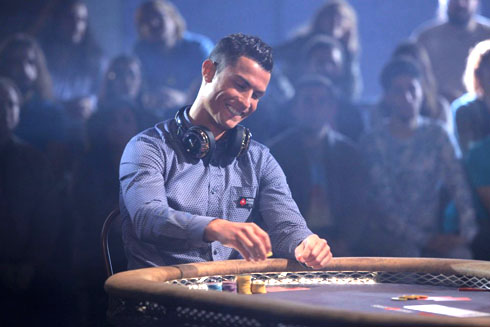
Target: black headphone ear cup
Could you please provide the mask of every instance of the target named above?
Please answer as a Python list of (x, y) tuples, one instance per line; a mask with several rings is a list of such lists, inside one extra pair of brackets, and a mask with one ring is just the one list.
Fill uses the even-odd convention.
[(181, 140), (184, 146), (185, 151), (195, 158), (203, 158), (213, 152), (215, 148), (215, 143), (214, 136), (210, 130), (201, 126), (192, 126), (183, 133)]
[(241, 125), (237, 125), (236, 127), (226, 133), (231, 133), (228, 136), (227, 152), (229, 156), (234, 157), (239, 157), (247, 151), (250, 143), (251, 137), (251, 133), (248, 128)]

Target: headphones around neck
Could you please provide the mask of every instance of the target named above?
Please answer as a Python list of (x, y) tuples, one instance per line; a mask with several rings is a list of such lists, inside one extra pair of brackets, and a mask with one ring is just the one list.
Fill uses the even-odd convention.
[[(195, 126), (191, 124), (188, 116), (189, 106), (180, 109), (175, 116), (175, 120), (178, 128), (177, 131), (177, 135), (180, 139), (186, 152), (194, 158), (200, 159), (212, 154), (216, 147), (214, 136), (210, 130), (203, 126)], [(237, 125), (232, 129), (226, 132), (227, 141), (226, 148), (226, 153), (233, 158), (238, 158), (248, 150), (252, 135), (248, 128), (241, 125)]]

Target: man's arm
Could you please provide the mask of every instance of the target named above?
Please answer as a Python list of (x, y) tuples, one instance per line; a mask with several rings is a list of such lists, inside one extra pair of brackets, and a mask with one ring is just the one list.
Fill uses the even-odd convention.
[(326, 240), (321, 239), (310, 231), (296, 204), (292, 198), (290, 190), (287, 184), (285, 175), (277, 162), (268, 151), (264, 155), (264, 167), (261, 172), (259, 191), (259, 199), (260, 213), (263, 218), (272, 241), (274, 253), (280, 256), (295, 258), (300, 262), (317, 269), (325, 266), (332, 256)]
[(138, 238), (143, 241), (156, 244), (173, 239), (183, 239), (188, 241), (190, 246), (197, 247), (205, 247), (208, 243), (203, 240), (205, 227), (217, 217), (200, 216), (181, 211), (175, 210), (169, 207), (166, 194), (164, 175), (166, 159), (162, 149), (158, 144), (158, 139), (145, 135), (140, 135), (133, 138), (126, 147), (121, 160), (120, 171), (120, 179), (122, 199), (128, 212)]

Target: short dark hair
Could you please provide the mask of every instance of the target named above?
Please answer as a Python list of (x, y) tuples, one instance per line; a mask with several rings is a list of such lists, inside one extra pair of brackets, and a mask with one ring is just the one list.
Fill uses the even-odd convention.
[(217, 71), (219, 71), (228, 65), (234, 65), (239, 58), (243, 56), (254, 60), (263, 68), (270, 73), (273, 67), (272, 48), (256, 36), (245, 35), (241, 33), (235, 33), (222, 38), (214, 48), (208, 58), (217, 65)]
[(303, 48), (303, 58), (305, 59), (310, 57), (316, 50), (323, 49), (333, 49), (338, 48), (341, 52), (343, 57), (346, 56), (344, 48), (340, 42), (336, 39), (332, 37), (325, 35), (317, 35), (308, 41)]
[(412, 77), (420, 80), (422, 78), (421, 71), (418, 65), (414, 60), (404, 57), (399, 57), (393, 59), (386, 64), (383, 69), (380, 76), (380, 82), (384, 90), (388, 90), (391, 86), (394, 79), (399, 76), (403, 75)]
[(340, 98), (340, 91), (333, 83), (330, 79), (322, 75), (318, 74), (307, 74), (300, 77), (300, 78), (295, 85), (296, 94), (304, 88), (319, 86), (323, 87), (330, 92), (330, 93), (334, 98), (337, 102)]

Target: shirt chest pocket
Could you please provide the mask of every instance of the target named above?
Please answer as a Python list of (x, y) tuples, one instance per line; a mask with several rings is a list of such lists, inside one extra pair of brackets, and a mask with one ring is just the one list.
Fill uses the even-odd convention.
[(230, 201), (228, 205), (228, 211), (226, 216), (229, 221), (238, 222), (243, 222), (247, 221), (251, 213), (253, 208), (257, 205), (257, 201), (256, 197), (257, 187), (251, 186), (247, 186), (243, 187), (231, 187), (230, 192)]

